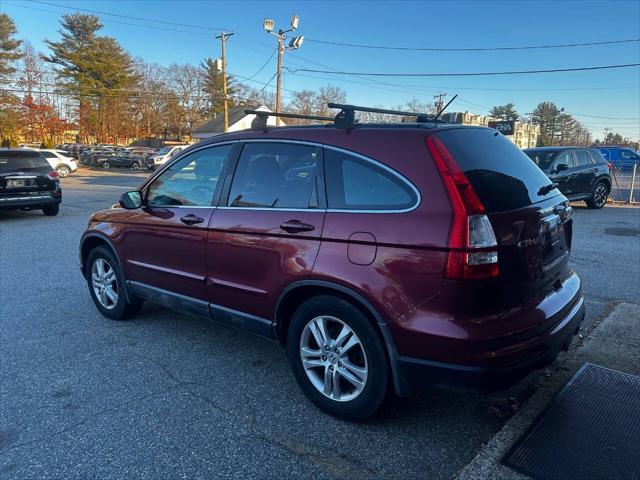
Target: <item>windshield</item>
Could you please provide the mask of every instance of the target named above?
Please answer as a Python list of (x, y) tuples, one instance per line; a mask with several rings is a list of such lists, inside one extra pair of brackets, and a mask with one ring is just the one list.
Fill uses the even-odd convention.
[(169, 153), (172, 147), (164, 147), (158, 151), (158, 154), (161, 155)]
[(558, 151), (532, 150), (524, 150), (524, 153), (531, 158), (538, 167), (543, 170), (547, 170), (551, 164), (557, 152)]
[(14, 151), (6, 151), (4, 152), (0, 151), (0, 173), (15, 172), (21, 170), (48, 167), (48, 163), (39, 153), (31, 151), (18, 152)]

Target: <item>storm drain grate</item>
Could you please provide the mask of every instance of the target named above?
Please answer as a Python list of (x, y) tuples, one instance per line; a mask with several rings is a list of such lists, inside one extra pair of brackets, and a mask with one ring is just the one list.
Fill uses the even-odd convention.
[(504, 464), (520, 472), (538, 479), (551, 480), (640, 479), (640, 378), (588, 363), (583, 365), (552, 402), (511, 449), (503, 459)]

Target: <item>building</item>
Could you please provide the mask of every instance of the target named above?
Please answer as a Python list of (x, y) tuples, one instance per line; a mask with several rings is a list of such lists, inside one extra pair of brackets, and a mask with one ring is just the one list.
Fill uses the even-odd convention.
[[(251, 124), (257, 115), (251, 114), (246, 114), (244, 110), (250, 107), (240, 107), (238, 108), (230, 108), (228, 112), (228, 123), (229, 125), (228, 132), (232, 132), (251, 128)], [(224, 133), (224, 116), (221, 112), (215, 118), (192, 130), (191, 135), (192, 137), (200, 140)], [(276, 126), (276, 117), (271, 116), (267, 118), (267, 126)], [(262, 111), (272, 111), (267, 108), (262, 106), (255, 109)], [(281, 122), (282, 126), (285, 123)]]
[[(529, 122), (515, 121), (514, 130), (513, 135), (504, 135), (508, 139), (521, 149), (535, 147), (537, 146), (538, 137), (540, 136), (540, 127)], [(453, 112), (449, 113), (444, 113), (441, 117), (445, 122), (472, 125), (489, 126), (489, 122), (499, 120), (492, 117), (466, 112)]]

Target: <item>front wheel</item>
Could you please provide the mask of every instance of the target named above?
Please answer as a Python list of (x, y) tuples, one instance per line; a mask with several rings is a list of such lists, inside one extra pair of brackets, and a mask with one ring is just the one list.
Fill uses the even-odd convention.
[(594, 187), (593, 193), (591, 198), (585, 201), (589, 209), (598, 209), (603, 208), (606, 203), (609, 192), (608, 186), (603, 182), (598, 182)]
[(135, 161), (131, 164), (131, 168), (133, 169), (137, 169), (141, 167), (140, 166), (139, 162)]
[(102, 164), (103, 168), (106, 168), (107, 169), (111, 167), (111, 166), (110, 162), (107, 161)]
[(106, 317), (115, 320), (127, 319), (139, 311), (142, 304), (141, 301), (130, 302), (127, 298), (125, 290), (125, 281), (115, 256), (106, 247), (96, 247), (88, 256), (85, 273), (91, 297), (98, 310)]
[(387, 391), (388, 369), (384, 347), (377, 332), (364, 314), (355, 306), (341, 298), (323, 295), (311, 298), (298, 307), (292, 318), (288, 333), (287, 345), (288, 355), (295, 378), (305, 394), (316, 406), (337, 417), (348, 420), (363, 420), (374, 414), (383, 402)]

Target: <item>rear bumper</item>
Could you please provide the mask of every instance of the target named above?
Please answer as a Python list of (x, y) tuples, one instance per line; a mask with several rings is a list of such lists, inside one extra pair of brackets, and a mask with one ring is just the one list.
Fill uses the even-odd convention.
[(43, 192), (42, 194), (30, 195), (0, 196), (0, 210), (7, 210), (27, 208), (41, 208), (47, 206), (47, 205), (60, 204), (62, 200), (62, 196)]
[[(453, 383), (491, 389), (506, 387), (515, 383), (531, 372), (544, 367), (554, 361), (560, 351), (568, 349), (573, 337), (578, 331), (585, 314), (584, 299), (581, 288), (567, 310), (548, 328), (524, 339), (514, 333), (511, 343), (507, 342), (507, 347), (487, 353), (481, 365), (458, 364), (441, 362), (412, 357), (399, 356), (399, 370), (406, 381), (413, 386), (418, 386), (436, 383)], [(514, 361), (505, 361), (506, 357)], [(517, 351), (517, 355), (511, 354)]]

